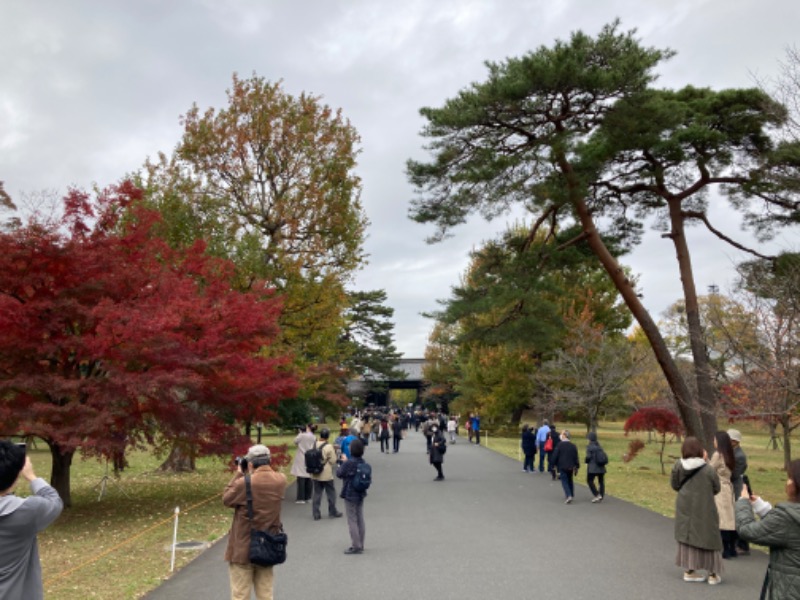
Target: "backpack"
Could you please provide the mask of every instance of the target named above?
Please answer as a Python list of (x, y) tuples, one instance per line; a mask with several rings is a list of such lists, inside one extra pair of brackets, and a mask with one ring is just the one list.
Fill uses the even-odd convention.
[(608, 464), (609, 460), (607, 455), (602, 448), (598, 446), (595, 451), (595, 461), (598, 466), (604, 466)]
[(545, 452), (549, 452), (553, 450), (553, 441), (552, 437), (548, 436), (547, 440), (546, 440), (543, 448)]
[(367, 463), (362, 461), (357, 464), (356, 471), (351, 483), (353, 490), (360, 493), (366, 492), (366, 490), (370, 487), (372, 479), (371, 475), (372, 471), (371, 466)]
[(322, 449), (328, 442), (323, 442), (318, 448), (315, 444), (315, 447), (305, 452), (305, 465), (306, 471), (310, 474), (320, 474), (324, 468), (324, 459)]

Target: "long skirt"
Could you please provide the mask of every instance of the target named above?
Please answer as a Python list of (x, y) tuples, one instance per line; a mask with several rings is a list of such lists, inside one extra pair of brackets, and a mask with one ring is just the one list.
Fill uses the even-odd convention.
[(697, 548), (680, 542), (678, 542), (678, 549), (676, 557), (676, 565), (687, 570), (704, 570), (718, 575), (724, 572), (723, 562), (720, 551), (714, 550), (709, 550)]

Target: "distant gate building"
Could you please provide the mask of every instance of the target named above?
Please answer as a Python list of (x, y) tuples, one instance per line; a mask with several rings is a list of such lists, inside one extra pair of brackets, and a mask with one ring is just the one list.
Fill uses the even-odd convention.
[[(350, 380), (347, 385), (347, 392), (350, 397), (364, 397), (366, 405), (372, 403), (378, 406), (387, 406), (389, 402), (389, 394), (392, 389), (411, 389), (416, 391), (416, 397), (415, 404), (421, 401), (421, 392), (425, 386), (423, 378), (423, 369), (426, 363), (425, 359), (400, 359), (398, 369), (407, 375), (404, 379), (375, 379), (370, 381), (360, 380)], [(378, 383), (378, 390), (371, 389), (373, 383)]]

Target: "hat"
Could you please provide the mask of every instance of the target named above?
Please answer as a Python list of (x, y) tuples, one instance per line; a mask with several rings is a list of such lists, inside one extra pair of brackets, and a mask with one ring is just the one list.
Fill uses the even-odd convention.
[(268, 447), (262, 444), (258, 444), (250, 447), (245, 457), (249, 462), (256, 458), (266, 457), (270, 457), (270, 451)]
[(732, 441), (737, 441), (735, 442), (741, 443), (742, 439), (741, 432), (735, 429), (729, 429), (727, 432)]

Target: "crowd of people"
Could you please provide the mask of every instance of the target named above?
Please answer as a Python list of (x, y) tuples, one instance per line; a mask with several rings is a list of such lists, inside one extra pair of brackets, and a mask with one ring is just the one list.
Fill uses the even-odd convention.
[(676, 462), (671, 475), (671, 485), (676, 492), (675, 535), (677, 546), (676, 564), (684, 570), (683, 579), (688, 582), (707, 582), (712, 585), (721, 584), (725, 561), (750, 553), (750, 541), (770, 548), (770, 561), (760, 597), (771, 599), (800, 599), (800, 460), (791, 461), (787, 473), (786, 490), (787, 501), (774, 507), (753, 492), (746, 475), (747, 457), (741, 446), (742, 436), (738, 430), (718, 431), (714, 438), (714, 451), (710, 457), (700, 441), (691, 436), (684, 439), (681, 450), (682, 458)]
[[(787, 471), (786, 501), (774, 507), (751, 491), (747, 474), (747, 457), (741, 446), (742, 436), (738, 430), (718, 431), (714, 438), (714, 451), (710, 457), (698, 438), (686, 437), (681, 444), (681, 456), (672, 469), (670, 483), (676, 494), (674, 532), (677, 544), (676, 565), (682, 568), (685, 582), (721, 583), (726, 561), (750, 553), (749, 542), (770, 548), (769, 567), (763, 584), (762, 599), (800, 599), (800, 460), (792, 461)], [(448, 445), (456, 444), (460, 417), (436, 412), (389, 411), (355, 414), (350, 422), (342, 418), (338, 437), (331, 443), (331, 430), (308, 425), (298, 432), (294, 442), (298, 449), (291, 471), (297, 478), (297, 503), (312, 503), (311, 518), (320, 521), (322, 496), (326, 494), (329, 518), (346, 517), (351, 544), (344, 552), (353, 556), (364, 552), (365, 537), (364, 502), (371, 479), (371, 468), (363, 457), (369, 442), (380, 442), (381, 453), (397, 453), (408, 429), (422, 430), (430, 463), (436, 471), (435, 481), (445, 480), (443, 465)], [(32, 463), (20, 445), (0, 440), (0, 598), (43, 598), (36, 534), (58, 517), (63, 505), (54, 489), (34, 474)], [(232, 600), (247, 599), (253, 590), (259, 600), (272, 597), (272, 568), (249, 563), (251, 530), (282, 531), (281, 507), (287, 485), (286, 476), (272, 467), (269, 447), (259, 444), (251, 447), (223, 492), (223, 503), (235, 511), (226, 549)], [(581, 466), (578, 450), (566, 428), (560, 432), (545, 419), (538, 428), (523, 425), (521, 439), (524, 472), (544, 474), (560, 479), (566, 504), (572, 504), (575, 494), (574, 479)], [(593, 504), (604, 499), (607, 456), (594, 432), (590, 432), (583, 460)], [(469, 440), (480, 444), (480, 419), (474, 412), (465, 421)], [(13, 494), (20, 478), (29, 481), (32, 495), (22, 500)], [(310, 473), (303, 457), (315, 452), (319, 463)], [(341, 490), (337, 497), (335, 479), (341, 479)], [(344, 502), (344, 513), (337, 508), (338, 497)]]

